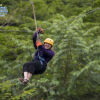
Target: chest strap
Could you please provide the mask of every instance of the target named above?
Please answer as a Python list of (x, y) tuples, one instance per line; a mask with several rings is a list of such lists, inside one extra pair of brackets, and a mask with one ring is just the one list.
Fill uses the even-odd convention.
[(45, 62), (45, 59), (39, 55), (39, 51), (38, 53), (38, 55), (41, 65), (41, 69), (43, 66), (43, 62)]

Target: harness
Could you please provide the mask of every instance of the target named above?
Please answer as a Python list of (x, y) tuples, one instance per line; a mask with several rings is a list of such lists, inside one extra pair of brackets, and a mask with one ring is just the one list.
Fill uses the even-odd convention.
[(41, 65), (41, 68), (43, 68), (43, 64), (45, 61), (45, 59), (44, 58), (40, 56), (39, 51), (38, 52), (38, 57), (40, 61)]

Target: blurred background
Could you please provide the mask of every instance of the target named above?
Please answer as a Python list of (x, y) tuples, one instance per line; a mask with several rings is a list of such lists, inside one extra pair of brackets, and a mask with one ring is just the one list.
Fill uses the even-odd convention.
[(44, 74), (40, 75), (33, 76), (30, 82), (26, 87), (19, 82), (18, 78), (22, 76), (22, 68), (24, 63), (32, 60), (34, 55), (35, 50), (32, 41), (32, 37), (35, 31), (35, 25), (33, 11), (33, 0), (0, 0), (0, 100), (99, 100), (100, 98), (100, 0), (34, 0), (35, 11), (36, 15), (37, 22), (37, 26), (45, 29), (45, 33), (40, 36), (42, 42), (46, 37), (52, 38), (55, 42), (53, 49), (56, 54), (52, 60), (48, 65), (46, 72)]

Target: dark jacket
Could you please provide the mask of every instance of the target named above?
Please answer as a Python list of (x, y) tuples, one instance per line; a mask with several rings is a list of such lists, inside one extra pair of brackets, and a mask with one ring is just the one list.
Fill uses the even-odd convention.
[(38, 53), (39, 51), (39, 56), (40, 56), (45, 59), (45, 62), (48, 63), (52, 58), (55, 54), (53, 50), (49, 49), (45, 49), (44, 46), (45, 45), (41, 45), (37, 47), (36, 43), (37, 39), (37, 34), (39, 33), (35, 32), (35, 35), (34, 33), (32, 40), (33, 38), (33, 43), (36, 50), (34, 57), (33, 61), (34, 60), (38, 59)]

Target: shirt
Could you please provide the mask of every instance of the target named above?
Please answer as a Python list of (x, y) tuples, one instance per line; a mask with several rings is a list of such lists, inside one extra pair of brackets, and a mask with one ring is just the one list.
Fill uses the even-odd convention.
[(33, 39), (33, 43), (36, 50), (34, 57), (34, 60), (38, 59), (38, 54), (39, 52), (39, 56), (40, 56), (45, 59), (46, 63), (47, 63), (52, 59), (55, 54), (53, 50), (49, 49), (45, 49), (44, 45), (41, 45), (37, 47), (36, 43), (37, 39), (37, 34), (39, 33), (35, 32), (32, 39)]

